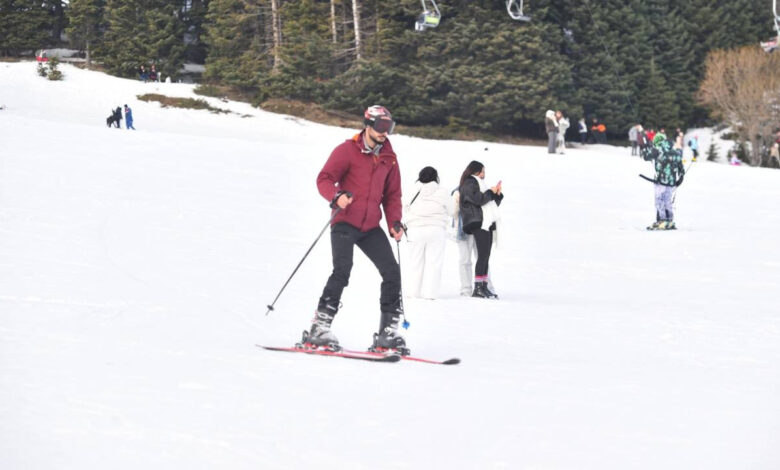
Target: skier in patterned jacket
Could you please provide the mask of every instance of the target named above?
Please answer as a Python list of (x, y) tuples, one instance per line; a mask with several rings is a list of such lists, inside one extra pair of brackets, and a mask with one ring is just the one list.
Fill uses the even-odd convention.
[(644, 160), (654, 160), (655, 178), (655, 194), (656, 222), (649, 226), (647, 230), (670, 230), (677, 229), (674, 220), (673, 205), (675, 189), (682, 183), (685, 171), (682, 161), (682, 149), (674, 146), (661, 132), (654, 137), (653, 146), (648, 148), (643, 154)]

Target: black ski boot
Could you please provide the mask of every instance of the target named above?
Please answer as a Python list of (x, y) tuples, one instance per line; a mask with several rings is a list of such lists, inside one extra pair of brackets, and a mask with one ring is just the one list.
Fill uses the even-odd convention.
[(332, 302), (330, 298), (324, 299), (321, 298), (309, 331), (304, 330), (302, 337), (301, 348), (324, 349), (335, 351), (341, 350), (337, 337), (331, 332), (331, 325), (339, 306), (339, 302)]
[(405, 339), (400, 334), (398, 329), (402, 313), (402, 311), (399, 307), (396, 312), (383, 312), (381, 315), (380, 329), (378, 333), (374, 333), (373, 338), (373, 344), (368, 350), (372, 352), (388, 353), (395, 353), (403, 356), (410, 355), (410, 349), (406, 347)]

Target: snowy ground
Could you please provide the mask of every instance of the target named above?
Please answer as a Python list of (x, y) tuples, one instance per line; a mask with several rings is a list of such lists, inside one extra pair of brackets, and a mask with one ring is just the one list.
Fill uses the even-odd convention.
[[(317, 246), (267, 317), (265, 309), (327, 220), (328, 210), (313, 182), (331, 149), (354, 132), (255, 110), (246, 104), (209, 100), (234, 114), (165, 108), (135, 99), (144, 92), (193, 97), (192, 85), (138, 83), (62, 65), (66, 80), (53, 83), (35, 75), (35, 63), (0, 63), (0, 201), (0, 469), (289, 468), (773, 469), (780, 468), (780, 323), (777, 292), (780, 281), (780, 171), (697, 162), (677, 194), (677, 232), (645, 232), (644, 227), (653, 221), (652, 186), (636, 176), (651, 167), (622, 148), (593, 146), (550, 157), (545, 148), (394, 137), (408, 202), (419, 168), (433, 164), (449, 188), (472, 158), (485, 162), (489, 184), (503, 179), (505, 234), (491, 265), (500, 302), (457, 297), (455, 246), (449, 245), (441, 300), (405, 299), (411, 327), (405, 337), (415, 354), (431, 358), (461, 357), (462, 365), (380, 364), (261, 351), (254, 344), (290, 345), (307, 325), (331, 265), (327, 236)], [(342, 343), (355, 349), (367, 346), (378, 323), (378, 274), (360, 254), (334, 328)], [(136, 132), (105, 128), (110, 109), (127, 103), (134, 109)]]

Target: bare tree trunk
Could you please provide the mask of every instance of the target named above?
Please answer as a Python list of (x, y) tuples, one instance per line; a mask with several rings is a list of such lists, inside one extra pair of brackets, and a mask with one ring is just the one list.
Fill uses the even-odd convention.
[(279, 0), (271, 0), (272, 15), (273, 47), (273, 69), (276, 71), (281, 63), (280, 51), (282, 43), (281, 30), (281, 22), (279, 12)]
[(86, 67), (87, 69), (91, 69), (92, 62), (91, 59), (91, 48), (90, 41), (88, 38), (85, 42), (85, 53)]
[(332, 39), (333, 45), (337, 44), (337, 36), (336, 21), (336, 17), (335, 0), (330, 0), (330, 17), (331, 21)]
[(353, 17), (354, 27), (355, 41), (356, 61), (360, 61), (362, 58), (361, 48), (360, 27), (360, 12), (359, 7), (358, 0), (352, 0), (353, 6)]

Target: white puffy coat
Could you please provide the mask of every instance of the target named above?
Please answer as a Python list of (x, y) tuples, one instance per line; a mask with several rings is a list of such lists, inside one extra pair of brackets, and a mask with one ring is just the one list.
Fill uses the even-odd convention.
[(443, 188), (436, 182), (418, 183), (419, 194), (413, 202), (405, 207), (405, 223), (409, 228), (425, 226), (440, 226), (443, 230), (448, 226), (453, 208), (453, 200), (448, 191)]

